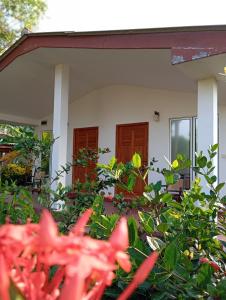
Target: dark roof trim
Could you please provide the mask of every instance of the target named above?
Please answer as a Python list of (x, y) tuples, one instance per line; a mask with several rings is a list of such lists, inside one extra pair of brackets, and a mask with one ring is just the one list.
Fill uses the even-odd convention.
[(226, 25), (218, 25), (214, 26), (179, 27), (151, 29), (121, 30), (113, 31), (85, 32), (67, 32), (35, 33), (25, 34), (6, 51), (0, 58), (0, 72), (14, 60), (19, 56), (27, 53), (38, 48), (75, 48), (98, 49), (171, 49), (172, 53), (172, 63), (175, 64), (184, 62), (226, 52)]
[(79, 32), (73, 31), (41, 32), (32, 32), (28, 34), (30, 35), (46, 36), (55, 35), (68, 35), (73, 36), (94, 35), (107, 35), (128, 34), (147, 33), (151, 33), (182, 32), (187, 32), (208, 31), (225, 31), (226, 29), (226, 24), (221, 24), (223, 25), (213, 25), (193, 26), (171, 27), (150, 28), (132, 29), (109, 30), (95, 31), (81, 31)]

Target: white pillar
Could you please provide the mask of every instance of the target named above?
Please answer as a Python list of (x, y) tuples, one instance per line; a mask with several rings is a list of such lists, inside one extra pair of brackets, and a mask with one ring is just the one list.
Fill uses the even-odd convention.
[[(67, 162), (67, 144), (68, 122), (68, 113), (69, 91), (69, 67), (63, 64), (55, 65), (55, 72), (54, 95), (54, 100), (53, 123), (53, 135), (56, 140), (53, 145), (52, 154), (51, 171), (51, 175), (52, 179), (56, 177), (56, 171), (59, 171)], [(66, 183), (66, 175), (65, 172), (59, 180), (64, 186)], [(57, 182), (56, 182), (51, 186), (55, 190)]]
[[(203, 151), (204, 154), (207, 154), (208, 146), (218, 143), (218, 104), (217, 85), (217, 81), (213, 78), (202, 80), (198, 80), (198, 107), (197, 140), (198, 152)], [(218, 156), (216, 156), (213, 161), (215, 168), (213, 175), (218, 176)], [(206, 184), (204, 188), (206, 191)]]

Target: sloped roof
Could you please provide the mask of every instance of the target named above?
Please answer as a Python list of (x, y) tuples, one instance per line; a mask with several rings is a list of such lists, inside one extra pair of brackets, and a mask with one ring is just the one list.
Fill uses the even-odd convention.
[(25, 34), (0, 56), (0, 72), (8, 65), (17, 57), (38, 48), (75, 48), (100, 49), (172, 49), (172, 63), (175, 64), (184, 62), (226, 52), (226, 25), (212, 25), (210, 26), (196, 26), (180, 27), (160, 28), (123, 30), (80, 32), (55, 32), (33, 33)]

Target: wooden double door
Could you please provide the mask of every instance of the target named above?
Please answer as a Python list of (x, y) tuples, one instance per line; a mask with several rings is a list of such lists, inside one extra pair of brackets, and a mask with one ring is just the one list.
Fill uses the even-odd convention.
[[(148, 163), (148, 122), (143, 123), (139, 123), (116, 125), (116, 155), (118, 162), (127, 162), (131, 161), (132, 155), (136, 152), (140, 154), (142, 158), (142, 164), (145, 165)], [(87, 128), (82, 128), (74, 129), (73, 154), (76, 158), (80, 149), (86, 148), (91, 150), (98, 151), (98, 127), (91, 127)], [(82, 182), (85, 182), (86, 175), (93, 174), (93, 170), (95, 167), (95, 163), (91, 163), (86, 167), (74, 167), (73, 172), (73, 182), (78, 179)], [(143, 193), (144, 184), (142, 181), (138, 181), (133, 192), (138, 195)]]

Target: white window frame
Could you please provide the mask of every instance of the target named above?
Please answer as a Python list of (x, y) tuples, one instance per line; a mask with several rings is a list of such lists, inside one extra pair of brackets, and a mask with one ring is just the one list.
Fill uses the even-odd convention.
[(174, 117), (169, 119), (169, 153), (170, 161), (172, 161), (171, 150), (172, 145), (171, 144), (171, 133), (172, 121), (183, 120), (189, 120), (190, 122), (190, 156), (189, 160), (190, 159), (192, 163), (192, 167), (190, 169), (190, 182), (194, 180), (195, 176), (195, 174), (192, 169), (195, 165), (195, 152), (196, 134), (196, 130), (197, 116), (193, 116), (189, 117)]

